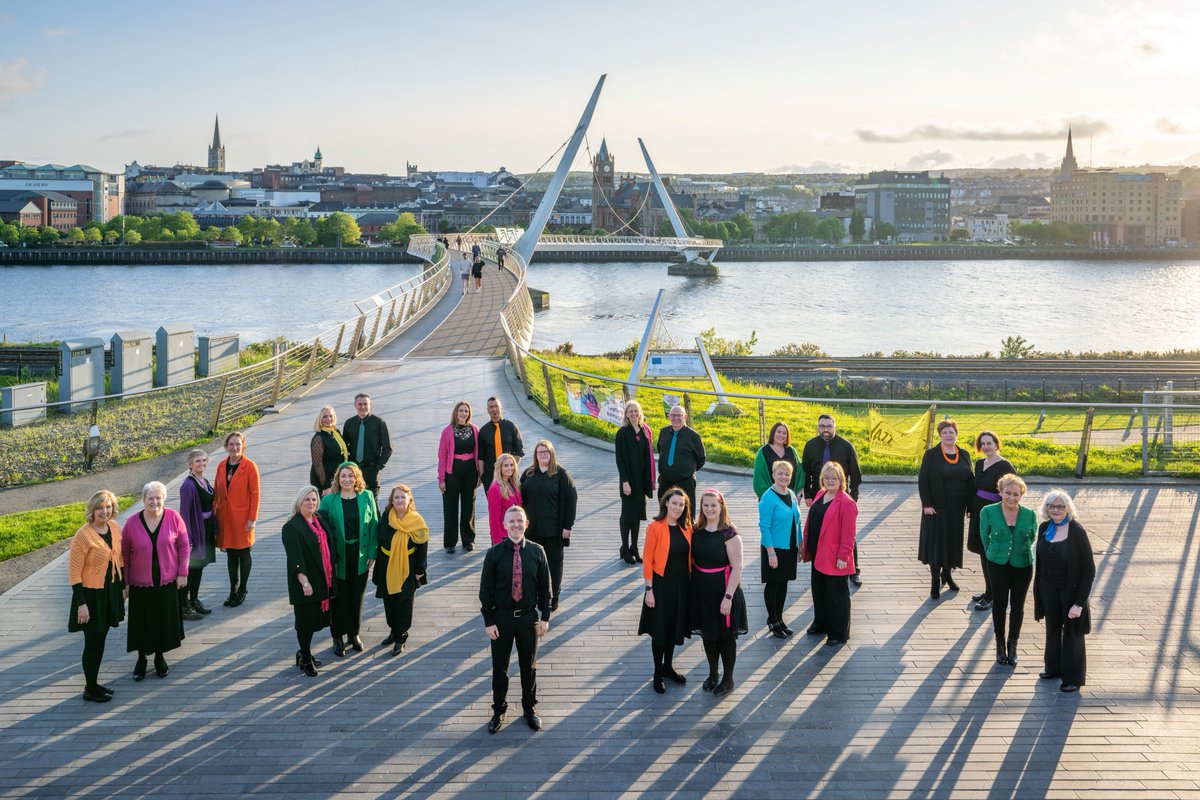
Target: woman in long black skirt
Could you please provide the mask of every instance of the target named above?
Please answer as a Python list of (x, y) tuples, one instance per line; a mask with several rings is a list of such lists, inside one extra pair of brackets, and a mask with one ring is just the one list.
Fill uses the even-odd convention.
[(687, 679), (673, 669), (674, 648), (683, 644), (685, 638), (690, 636), (688, 602), (692, 528), (690, 516), (690, 500), (684, 491), (676, 487), (666, 492), (660, 502), (660, 512), (647, 527), (643, 568), (645, 591), (638, 632), (650, 636), (654, 661), (653, 689), (658, 693), (665, 693), (665, 678), (681, 686)]
[(931, 576), (930, 596), (938, 600), (943, 585), (956, 593), (958, 588), (951, 571), (962, 566), (965, 517), (970, 499), (974, 492), (974, 477), (969, 452), (957, 444), (958, 426), (954, 420), (946, 419), (936, 424), (940, 444), (931, 448), (924, 454), (918, 477), (919, 494), (923, 513), (920, 527), (918, 559), (929, 567)]
[(336, 575), (337, 563), (342, 554), (337, 548), (331, 521), (319, 508), (320, 496), (317, 487), (306, 486), (297, 494), (292, 507), (293, 515), (283, 527), (281, 539), (285, 552), (289, 601), (293, 607), (295, 627), (299, 648), (296, 654), (296, 664), (310, 677), (315, 677), (321, 662), (314, 658), (311, 649), (313, 634), (331, 625), (331, 599), (336, 593)]
[(621, 540), (620, 556), (625, 563), (632, 564), (642, 562), (638, 544), (641, 522), (646, 519), (646, 500), (653, 496), (656, 482), (655, 453), (651, 431), (645, 423), (641, 406), (637, 401), (629, 401), (625, 407), (625, 422), (615, 436), (615, 455), (618, 472), (621, 506), (619, 521)]
[[(728, 694), (734, 688), (733, 673), (736, 657), (736, 641), (738, 636), (748, 632), (748, 617), (745, 599), (740, 586), (743, 560), (742, 538), (732, 524), (724, 497), (718, 490), (709, 488), (699, 498), (700, 511), (692, 541), (693, 570), (691, 577), (691, 612), (692, 632), (701, 636), (709, 668), (709, 675), (701, 687), (717, 696)], [(723, 675), (718, 683), (718, 658), (724, 667)]]
[(418, 586), (426, 583), (426, 570), (429, 530), (424, 518), (417, 512), (410, 487), (398, 483), (392, 490), (380, 521), (378, 551), (375, 561), (373, 580), (377, 588), (376, 597), (382, 599), (387, 623), (390, 631), (382, 646), (392, 645), (392, 655), (398, 655), (403, 651), (411, 628), (415, 596)]
[(108, 630), (117, 627), (124, 618), (123, 573), (120, 529), (114, 519), (118, 511), (118, 500), (111, 491), (101, 490), (93, 495), (86, 507), (87, 523), (76, 532), (71, 542), (68, 571), (73, 593), (67, 630), (84, 634), (82, 665), (85, 678), (84, 700), (101, 703), (108, 702), (114, 693), (112, 689), (97, 682)]

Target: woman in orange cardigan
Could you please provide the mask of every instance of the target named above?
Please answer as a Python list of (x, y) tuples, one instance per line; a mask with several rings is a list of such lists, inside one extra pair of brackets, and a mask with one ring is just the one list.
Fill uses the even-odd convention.
[(819, 478), (821, 488), (808, 511), (801, 548), (803, 562), (812, 562), (811, 587), (814, 610), (814, 621), (807, 631), (811, 635), (826, 634), (828, 647), (845, 644), (849, 636), (851, 608), (847, 578), (855, 573), (854, 549), (856, 538), (857, 506), (846, 490), (846, 477), (841, 465), (829, 460), (822, 469)]
[(101, 490), (93, 495), (86, 507), (87, 523), (76, 532), (71, 542), (68, 571), (72, 590), (72, 599), (68, 625), (68, 631), (85, 633), (82, 663), (85, 679), (84, 700), (100, 703), (109, 702), (114, 690), (98, 683), (98, 676), (108, 630), (117, 627), (124, 618), (121, 530), (115, 521), (118, 510), (118, 499), (111, 491)]
[(689, 496), (676, 486), (665, 493), (660, 502), (660, 512), (647, 527), (643, 557), (645, 592), (638, 633), (650, 635), (654, 660), (653, 688), (656, 693), (664, 693), (666, 677), (679, 685), (686, 684), (686, 678), (675, 671), (672, 664), (674, 648), (683, 644), (685, 637), (690, 637), (690, 622), (688, 618), (688, 597), (691, 562), (691, 513)]
[(216, 493), (214, 505), (218, 525), (217, 546), (226, 551), (231, 590), (223, 605), (230, 607), (240, 606), (246, 598), (248, 577), (251, 569), (251, 550), (255, 537), (255, 527), (259, 509), (260, 480), (258, 470), (254, 462), (245, 457), (246, 439), (242, 432), (232, 432), (227, 437), (224, 445), (229, 456), (218, 464), (215, 481)]

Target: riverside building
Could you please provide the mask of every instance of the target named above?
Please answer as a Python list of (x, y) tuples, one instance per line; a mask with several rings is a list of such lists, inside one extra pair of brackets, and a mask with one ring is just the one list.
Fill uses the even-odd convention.
[(897, 240), (928, 242), (948, 238), (950, 226), (950, 179), (943, 177), (931, 177), (928, 171), (914, 172), (880, 171), (868, 173), (868, 177), (856, 180), (854, 207), (868, 218), (894, 226)]

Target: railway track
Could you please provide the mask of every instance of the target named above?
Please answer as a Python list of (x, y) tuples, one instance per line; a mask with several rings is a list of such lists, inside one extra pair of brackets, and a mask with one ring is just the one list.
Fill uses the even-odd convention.
[(1200, 380), (1200, 361), (1089, 359), (880, 358), (864, 357), (832, 358), (791, 357), (713, 357), (714, 368), (723, 373), (783, 373), (787, 374), (859, 376), (886, 375), (965, 375), (1000, 379), (1013, 377), (1042, 378), (1089, 377), (1111, 379), (1126, 377), (1131, 378), (1188, 381)]

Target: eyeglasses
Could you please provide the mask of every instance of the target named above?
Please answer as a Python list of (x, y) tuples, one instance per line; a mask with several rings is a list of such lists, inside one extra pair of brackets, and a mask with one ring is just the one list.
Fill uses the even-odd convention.
[(1046, 505), (1049, 510), (1060, 511), (1066, 510), (1067, 506), (1062, 503), (1054, 503)]

